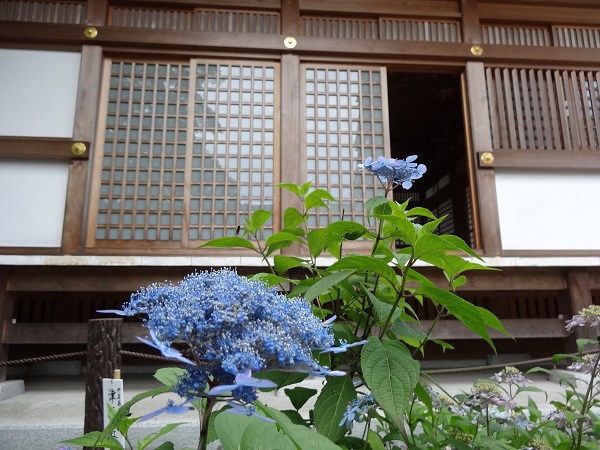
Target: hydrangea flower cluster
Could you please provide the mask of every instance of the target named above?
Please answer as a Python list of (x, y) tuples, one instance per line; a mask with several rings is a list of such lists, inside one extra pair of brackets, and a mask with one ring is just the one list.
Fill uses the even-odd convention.
[(495, 374), (490, 378), (500, 383), (502, 382), (506, 383), (510, 385), (516, 385), (527, 386), (533, 383), (528, 379), (516, 368), (512, 366), (506, 366), (502, 371)]
[(353, 400), (347, 407), (339, 426), (345, 425), (347, 430), (352, 430), (354, 422), (361, 423), (368, 417), (370, 412), (378, 406), (372, 393)]
[(598, 358), (600, 357), (598, 353), (594, 354), (587, 354), (582, 356), (580, 360), (574, 362), (566, 368), (569, 370), (581, 372), (585, 374), (590, 374), (594, 378), (600, 375), (600, 370)]
[[(177, 393), (186, 399), (202, 396), (222, 396), (226, 394), (243, 405), (256, 399), (256, 389), (260, 387), (275, 387), (273, 382), (252, 378), (252, 373), (268, 368), (275, 368), (327, 375), (345, 375), (319, 365), (312, 355), (313, 350), (329, 350), (335, 342), (329, 322), (324, 323), (313, 315), (309, 304), (301, 298), (289, 299), (264, 283), (239, 276), (235, 271), (224, 269), (216, 271), (193, 273), (184, 278), (179, 284), (161, 283), (151, 285), (135, 293), (121, 311), (101, 311), (127, 315), (143, 315), (152, 340), (139, 339), (160, 350), (163, 355), (175, 358), (189, 365), (187, 374), (179, 379)], [(206, 386), (212, 388), (205, 394)]]
[(465, 403), (467, 406), (475, 407), (488, 408), (489, 406), (504, 407), (506, 412), (515, 409), (516, 405), (506, 393), (493, 384), (488, 382), (479, 382), (474, 384), (472, 391)]
[(577, 326), (581, 327), (587, 325), (591, 327), (596, 328), (600, 327), (600, 305), (591, 305), (584, 308), (577, 314), (572, 317), (572, 319), (568, 320), (565, 327), (567, 331), (571, 332)]
[(404, 159), (387, 158), (380, 156), (376, 161), (369, 157), (365, 160), (364, 164), (358, 164), (358, 170), (369, 170), (380, 180), (387, 192), (400, 185), (405, 189), (411, 189), (413, 180), (420, 179), (427, 169), (425, 165), (414, 163), (418, 156), (412, 155)]

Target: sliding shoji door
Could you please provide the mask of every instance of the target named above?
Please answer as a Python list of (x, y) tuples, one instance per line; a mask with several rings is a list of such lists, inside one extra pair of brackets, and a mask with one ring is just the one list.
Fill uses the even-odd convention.
[[(279, 153), (278, 142), (278, 65), (274, 63), (206, 60), (197, 60), (182, 62), (145, 62), (106, 60), (103, 111), (91, 193), (88, 243), (89, 247), (156, 248), (193, 248), (209, 239), (234, 235), (246, 216), (256, 209), (274, 210), (277, 201), (273, 184), (278, 182)], [(262, 239), (274, 232), (274, 220), (266, 225)]]

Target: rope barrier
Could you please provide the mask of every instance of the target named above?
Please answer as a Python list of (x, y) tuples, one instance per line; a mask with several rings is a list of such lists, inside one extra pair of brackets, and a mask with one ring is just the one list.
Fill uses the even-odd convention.
[[(502, 369), (508, 366), (512, 366), (516, 367), (534, 365), (552, 361), (554, 357), (545, 357), (536, 359), (491, 365), (475, 366), (456, 368), (425, 370), (423, 372), (428, 375), (459, 373), (487, 370)], [(86, 351), (76, 352), (39, 357), (35, 357), (9, 361), (1, 361), (0, 366), (5, 365), (9, 366), (14, 365), (18, 365), (50, 360), (63, 359), (88, 355)], [(177, 362), (178, 360), (174, 358), (170, 358), (159, 355), (154, 355), (143, 353), (121, 350), (120, 355), (170, 362)], [(583, 352), (583, 354), (598, 353), (595, 349), (591, 351)], [(566, 356), (576, 356), (580, 353), (574, 353)]]

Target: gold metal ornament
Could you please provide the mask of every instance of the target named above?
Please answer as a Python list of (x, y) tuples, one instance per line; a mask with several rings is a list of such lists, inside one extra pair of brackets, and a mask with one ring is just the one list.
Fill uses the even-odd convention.
[(291, 49), (295, 48), (297, 44), (297, 40), (292, 36), (287, 36), (284, 40), (284, 44), (286, 48)]
[(487, 165), (491, 165), (494, 161), (494, 157), (492, 153), (490, 152), (484, 152), (481, 156), (480, 158), (483, 163)]
[(87, 149), (86, 145), (82, 142), (74, 142), (71, 147), (71, 151), (74, 155), (79, 156), (83, 155), (87, 150)]
[(85, 28), (83, 33), (86, 38), (91, 39), (95, 38), (98, 34), (98, 30), (94, 27), (90, 26)]
[(481, 56), (483, 53), (483, 49), (481, 45), (472, 45), (470, 50), (473, 55), (476, 56)]

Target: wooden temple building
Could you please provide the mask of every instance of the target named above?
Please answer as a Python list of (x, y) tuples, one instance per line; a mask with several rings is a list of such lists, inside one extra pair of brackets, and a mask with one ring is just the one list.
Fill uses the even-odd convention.
[[(416, 153), (429, 171), (410, 191), (396, 194), (448, 217), (441, 232), (460, 235), (497, 270), (471, 274), (460, 295), (498, 315), (515, 339), (497, 338), (498, 352), (543, 357), (572, 347), (573, 337), (564, 331), (564, 320), (583, 307), (600, 300), (600, 2), (589, 0), (0, 0), (0, 361), (85, 348), (88, 319), (99, 316), (95, 310), (119, 307), (136, 289), (155, 281), (176, 280), (195, 269), (236, 266), (242, 274), (264, 269), (260, 258), (240, 250), (196, 249), (206, 240), (234, 234), (248, 212), (260, 208), (275, 212), (263, 236), (277, 231), (290, 198), (273, 185), (281, 182), (300, 183), (310, 180), (342, 200), (329, 211), (323, 210), (313, 219), (316, 226), (340, 219), (364, 220), (363, 204), (376, 190), (355, 167), (369, 155), (403, 158)], [(455, 343), (451, 358), (479, 357), (492, 351), (452, 321), (442, 321), (436, 335)], [(125, 342), (133, 343), (139, 324), (126, 324)], [(433, 317), (433, 311), (424, 306), (419, 312), (425, 321)], [(0, 365), (0, 381), (7, 369)]]

